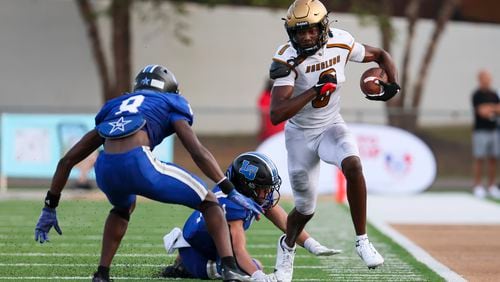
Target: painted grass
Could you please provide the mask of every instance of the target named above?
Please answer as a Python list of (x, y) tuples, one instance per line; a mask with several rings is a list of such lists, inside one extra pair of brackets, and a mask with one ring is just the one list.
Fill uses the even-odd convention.
[[(41, 201), (0, 201), (0, 281), (88, 281), (98, 265), (103, 224), (110, 208), (109, 203), (102, 201), (74, 200), (63, 200), (57, 211), (63, 236), (50, 232), (51, 243), (40, 245), (34, 241), (33, 230), (41, 208)], [(308, 229), (315, 238), (326, 245), (342, 249), (344, 253), (331, 257), (318, 258), (299, 248), (295, 260), (294, 281), (442, 281), (442, 279), (382, 234), (370, 227), (369, 231), (370, 237), (376, 247), (387, 260), (383, 267), (369, 271), (354, 251), (354, 232), (347, 208), (329, 201), (319, 201), (316, 216), (308, 225)], [(143, 201), (138, 204), (130, 223), (128, 231), (115, 258), (111, 273), (115, 281), (136, 281), (158, 280), (156, 276), (163, 266), (174, 261), (174, 255), (167, 255), (163, 248), (162, 237), (173, 227), (182, 225), (185, 219), (191, 211), (183, 207)], [(248, 246), (251, 253), (264, 264), (266, 272), (270, 272), (274, 266), (277, 240), (281, 233), (263, 218), (248, 233)], [(290, 208), (290, 203), (284, 202), (285, 208)]]

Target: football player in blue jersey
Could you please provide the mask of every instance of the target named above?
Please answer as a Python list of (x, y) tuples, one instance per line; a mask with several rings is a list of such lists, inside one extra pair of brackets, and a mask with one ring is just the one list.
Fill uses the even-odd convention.
[[(207, 230), (204, 216), (198, 211), (194, 211), (186, 221), (182, 230), (176, 227), (168, 234), (164, 238), (165, 247), (168, 253), (173, 253), (177, 248), (179, 252), (174, 264), (166, 267), (161, 274), (161, 277), (215, 279), (220, 278), (220, 262), (215, 245)], [(283, 208), (277, 205), (280, 197), (279, 190), (282, 181), (275, 165), (268, 157), (263, 154), (255, 152), (248, 152), (240, 155), (235, 159), (226, 171), (226, 175), (240, 193), (262, 206), (265, 215), (276, 227), (285, 232), (287, 215)], [(214, 191), (225, 212), (231, 236), (235, 257), (240, 268), (252, 276), (253, 280), (264, 282), (275, 281), (274, 274), (265, 274), (261, 263), (251, 257), (246, 248), (246, 242), (245, 231), (250, 228), (255, 218), (253, 212), (228, 200), (226, 196), (216, 187)], [(302, 231), (298, 237), (298, 243), (314, 255), (325, 256), (337, 254), (340, 250), (330, 249), (322, 245), (314, 239), (306, 232)]]
[(196, 163), (208, 178), (217, 183), (217, 187), (232, 201), (257, 214), (262, 211), (260, 207), (239, 193), (225, 175), (212, 155), (200, 142), (191, 127), (193, 120), (193, 114), (188, 101), (178, 92), (178, 84), (172, 72), (160, 65), (149, 65), (140, 71), (135, 80), (134, 92), (109, 100), (95, 117), (96, 127), (88, 133), (66, 153), (59, 162), (45, 199), (45, 204), (35, 229), (35, 239), (41, 243), (48, 241), (48, 233), (52, 227), (60, 234), (62, 233), (57, 221), (56, 210), (61, 194), (72, 167), (103, 144), (105, 148), (99, 155), (95, 165), (96, 182), (113, 206), (107, 218), (104, 229), (100, 265), (94, 274), (93, 281), (109, 281), (109, 271), (112, 260), (127, 229), (130, 216), (135, 207), (137, 194), (164, 203), (180, 204), (197, 210), (204, 216), (207, 230), (210, 234), (221, 258), (223, 281), (247, 281), (251, 278), (239, 269), (234, 258), (228, 228), (223, 211), (214, 193), (206, 189), (205, 185), (199, 178), (177, 165), (160, 161), (153, 156), (151, 150), (165, 138), (175, 133)]

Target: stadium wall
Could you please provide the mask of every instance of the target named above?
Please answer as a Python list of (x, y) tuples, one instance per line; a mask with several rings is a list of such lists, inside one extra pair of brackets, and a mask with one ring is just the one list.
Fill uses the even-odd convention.
[[(196, 114), (195, 129), (201, 134), (255, 133), (258, 126), (257, 98), (267, 76), (270, 60), (277, 46), (287, 41), (281, 18), (286, 11), (257, 8), (222, 7), (212, 8), (196, 5), (187, 5), (187, 15), (178, 15), (166, 4), (164, 10), (168, 17), (161, 20), (147, 19), (151, 14), (146, 6), (137, 6), (134, 12), (133, 27), (133, 70), (146, 64), (159, 63), (166, 65), (174, 71), (181, 84), (182, 92), (190, 101)], [(102, 103), (99, 91), (99, 82), (83, 24), (73, 1), (53, 0), (40, 1), (26, 0), (2, 0), (0, 4), (1, 63), (0, 78), (2, 83), (0, 112), (77, 112), (90, 113), (96, 111)], [(500, 47), (500, 30), (499, 25), (451, 23), (438, 46), (423, 95), (421, 125), (441, 123), (471, 123), (470, 95), (476, 84), (476, 72), (483, 67), (491, 70), (498, 82), (500, 68), (496, 54)], [(385, 120), (383, 104), (367, 101), (359, 91), (358, 78), (367, 65), (351, 63), (348, 67), (348, 80), (342, 91), (343, 112), (348, 121), (365, 121), (380, 123)], [(351, 32), (359, 42), (379, 46), (379, 31), (371, 25), (362, 26), (354, 15), (334, 14), (330, 17), (338, 21), (334, 26)], [(423, 55), (433, 28), (432, 22), (423, 19), (417, 26), (411, 72), (416, 75), (419, 60)], [(394, 21), (396, 32), (393, 55), (400, 64), (406, 33), (406, 21), (397, 17)], [(104, 28), (104, 42), (108, 47), (109, 21), (101, 17), (99, 24)], [(173, 35), (179, 31), (189, 39), (187, 46)]]

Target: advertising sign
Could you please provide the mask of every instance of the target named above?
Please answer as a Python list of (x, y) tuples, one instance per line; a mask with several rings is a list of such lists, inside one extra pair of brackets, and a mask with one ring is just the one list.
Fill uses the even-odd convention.
[[(349, 124), (349, 128), (357, 140), (368, 192), (374, 194), (401, 195), (421, 192), (428, 188), (434, 181), (436, 174), (436, 162), (433, 154), (426, 144), (413, 134), (398, 128), (383, 125)], [(283, 131), (264, 141), (256, 150), (269, 156), (276, 164), (283, 181), (280, 193), (287, 195), (292, 193), (290, 186), (287, 168), (286, 146)], [(327, 194), (336, 192), (338, 186), (342, 179), (339, 180), (339, 171), (335, 166), (320, 162), (320, 178), (318, 188), (320, 194)]]
[[(0, 154), (1, 160), (1, 176), (6, 177), (33, 178), (51, 178), (56, 168), (58, 160), (86, 133), (94, 127), (94, 115), (90, 114), (10, 114), (6, 113), (1, 115), (1, 150)], [(173, 160), (173, 138), (169, 137), (156, 147), (153, 153), (160, 159), (169, 162)], [(78, 166), (73, 169), (71, 177), (75, 177), (78, 172)], [(92, 169), (90, 178), (94, 178)]]

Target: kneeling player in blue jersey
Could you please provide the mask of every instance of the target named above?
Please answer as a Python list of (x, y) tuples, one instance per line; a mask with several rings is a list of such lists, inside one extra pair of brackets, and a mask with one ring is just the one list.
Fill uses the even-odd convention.
[[(160, 275), (163, 277), (214, 279), (220, 278), (220, 260), (215, 246), (206, 228), (205, 217), (199, 212), (195, 210), (187, 220), (182, 230), (176, 227), (164, 237), (164, 243), (168, 253), (173, 253), (177, 248), (179, 253), (174, 264), (166, 267)], [(256, 152), (248, 152), (242, 154), (235, 159), (226, 171), (226, 175), (240, 193), (253, 200), (264, 209), (264, 215), (278, 228), (284, 232), (286, 227), (287, 213), (277, 204), (280, 197), (279, 191), (281, 180), (275, 165), (267, 156)], [(251, 225), (255, 218), (255, 214), (249, 210), (228, 200), (226, 196), (216, 187), (214, 191), (226, 214), (226, 220), (229, 225), (234, 253), (239, 267), (251, 276), (256, 281), (275, 281), (274, 274), (264, 274), (262, 264), (251, 257), (246, 248), (246, 241), (245, 232)], [(315, 240), (306, 232), (302, 231), (297, 239), (298, 243), (312, 253), (318, 256), (327, 256), (337, 254), (340, 250), (329, 249)]]
[(104, 144), (104, 149), (100, 154), (95, 164), (95, 171), (97, 184), (113, 206), (107, 218), (104, 229), (100, 264), (93, 278), (94, 282), (109, 281), (109, 270), (113, 258), (127, 229), (130, 216), (136, 206), (136, 194), (161, 202), (178, 204), (193, 208), (203, 214), (208, 232), (212, 237), (217, 250), (221, 254), (222, 270), (222, 278), (226, 281), (250, 281), (250, 277), (239, 269), (233, 255), (229, 232), (223, 212), (213, 192), (206, 189), (205, 185), (199, 178), (175, 164), (158, 161), (150, 151), (165, 138), (175, 133), (195, 162), (206, 175), (217, 184), (218, 189), (224, 192), (230, 200), (257, 213), (262, 210), (246, 197), (237, 192), (232, 183), (227, 179), (212, 155), (199, 141), (192, 129), (193, 114), (188, 101), (178, 92), (178, 84), (173, 74), (167, 69), (159, 65), (148, 65), (136, 76), (134, 91), (108, 101), (102, 108), (95, 118), (96, 127), (71, 148), (59, 162), (49, 190), (45, 199), (45, 204), (35, 229), (35, 239), (41, 243), (48, 241), (48, 233), (52, 227), (61, 235), (56, 214), (56, 208), (72, 167)]

